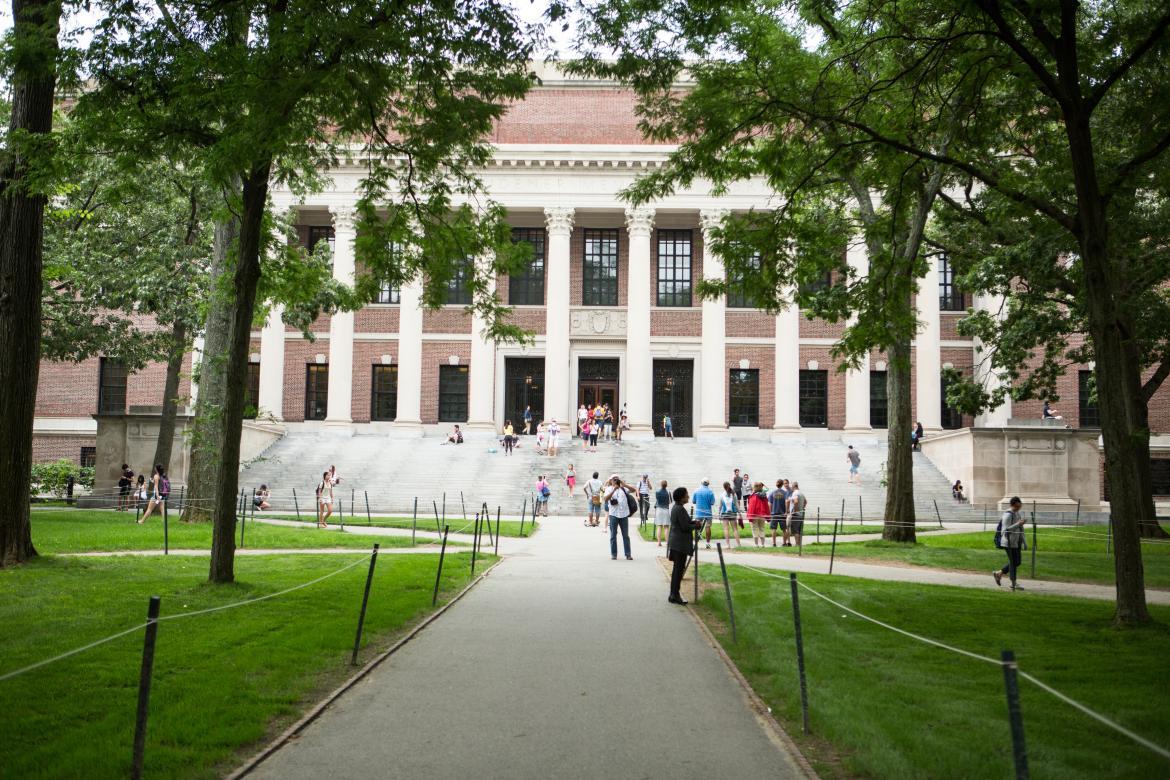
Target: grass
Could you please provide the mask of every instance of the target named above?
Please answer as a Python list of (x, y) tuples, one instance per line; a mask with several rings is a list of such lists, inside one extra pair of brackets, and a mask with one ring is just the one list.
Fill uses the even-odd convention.
[[(133, 513), (123, 513), (110, 510), (38, 510), (31, 513), (32, 540), (40, 553), (154, 550), (162, 550), (164, 532), (161, 518), (152, 517), (143, 525), (135, 524)], [(329, 530), (292, 528), (248, 522), (243, 530), (246, 547), (260, 549), (299, 549), (344, 548), (371, 549), (375, 541), (386, 547), (410, 547), (410, 537), (364, 536)], [(172, 517), (168, 531), (170, 549), (210, 549), (213, 528), (209, 523), (185, 524)]]
[[(881, 534), (881, 524), (875, 522), (867, 525), (852, 524), (841, 526), (838, 530), (839, 535), (854, 534)], [(647, 541), (654, 541), (654, 527), (652, 522), (638, 528), (643, 539)], [(745, 550), (752, 545), (751, 529), (745, 519), (745, 527), (740, 530), (740, 539), (746, 543)], [(712, 541), (723, 541), (722, 523), (718, 520), (712, 529)], [(831, 538), (832, 532), (832, 521), (822, 521), (820, 528), (822, 538)], [(805, 520), (806, 539), (816, 539), (815, 528), (815, 521)], [(766, 535), (770, 545), (771, 531), (766, 525)]]
[[(837, 544), (836, 558), (888, 562), (928, 567), (988, 573), (1006, 563), (1006, 553), (992, 546), (993, 531), (920, 537), (916, 544), (886, 542), (879, 539)], [(1109, 584), (1115, 582), (1114, 559), (1106, 553), (1106, 528), (1099, 526), (1083, 526), (1075, 528), (1037, 528), (1036, 579)], [(1146, 586), (1151, 587), (1170, 588), (1170, 544), (1142, 543)], [(805, 544), (802, 555), (831, 555), (831, 543)], [(1023, 559), (1023, 576), (1030, 577), (1031, 550), (1026, 550)], [(765, 551), (796, 555), (795, 548), (773, 550), (769, 546)], [(1031, 532), (1027, 538), (1031, 546)]]
[[(700, 598), (699, 612), (743, 673), (824, 777), (968, 778), (1013, 776), (1011, 745), (1002, 668), (934, 648), (849, 615), (801, 589), (800, 604), (813, 736), (802, 736), (789, 582), (731, 565), (730, 572), (739, 642), (731, 643), (723, 588), (708, 588)], [(1015, 650), (1021, 669), (1152, 741), (1170, 747), (1170, 709), (1165, 707), (1164, 659), (1170, 656), (1170, 607), (1151, 607), (1158, 624), (1133, 631), (1111, 628), (1112, 605), (1105, 602), (801, 574), (799, 581), (852, 608), (906, 630), (996, 659), (1004, 647)], [(1037, 778), (1162, 777), (1170, 768), (1167, 761), (1081, 714), (1027, 682), (1019, 682), (1031, 775)], [(704, 565), (701, 577), (718, 583), (719, 567)]]
[[(416, 521), (409, 517), (376, 517), (368, 524), (363, 514), (354, 515), (352, 524), (356, 527), (370, 526), (410, 530)], [(448, 517), (445, 522), (450, 526), (450, 533), (462, 532), (470, 535), (474, 529), (474, 515), (465, 520), (460, 516)], [(505, 538), (520, 538), (520, 521), (500, 519), (500, 535)], [(417, 527), (419, 531), (436, 532), (436, 523), (433, 514), (417, 518)], [(256, 517), (296, 521), (298, 517), (294, 514), (276, 513), (266, 512)], [(524, 537), (531, 536), (540, 525), (527, 518), (524, 522)], [(312, 525), (313, 519), (304, 520), (302, 515), (302, 522)], [(494, 534), (495, 520), (493, 515), (491, 524)], [(351, 524), (351, 519), (347, 514), (346, 521), (347, 525)], [(336, 513), (330, 522), (336, 522), (337, 518)]]
[[(357, 565), (315, 585), (262, 602), (220, 612), (160, 623), (146, 747), (146, 775), (155, 777), (208, 778), (220, 776), (353, 672), (349, 662), (367, 565), (359, 555), (247, 556), (236, 560), (237, 584), (220, 586), (206, 584), (206, 561), (177, 558), (41, 558), (19, 568), (0, 570), (0, 621), (6, 628), (0, 644), (0, 674), (144, 622), (148, 595), (160, 594), (163, 617), (252, 598), (311, 581), (357, 560)], [(5, 734), (0, 776), (118, 778), (129, 776), (142, 636), (141, 631), (0, 683), (0, 733)], [(365, 623), (363, 662), (430, 611), (438, 555), (420, 554), (379, 558)], [(469, 553), (446, 556), (440, 600), (446, 600), (469, 580)], [(493, 558), (484, 555), (476, 565), (485, 569)]]

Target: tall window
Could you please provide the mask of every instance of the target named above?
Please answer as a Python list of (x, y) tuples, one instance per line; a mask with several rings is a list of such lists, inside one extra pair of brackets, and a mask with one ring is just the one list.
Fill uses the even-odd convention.
[(122, 414), (126, 413), (127, 372), (126, 367), (120, 362), (106, 358), (101, 358), (99, 366), (99, 386), (98, 409), (99, 414)]
[(941, 378), (941, 424), (944, 429), (956, 429), (961, 428), (963, 424), (961, 412), (951, 407), (947, 401), (947, 395), (949, 383), (945, 378)]
[(758, 270), (761, 264), (760, 255), (755, 255), (748, 262), (748, 274), (728, 274), (728, 282), (727, 307), (732, 308), (757, 308), (751, 290), (753, 282), (751, 271)]
[(530, 263), (519, 273), (510, 277), (509, 286), (509, 305), (544, 305), (545, 265), (545, 230), (540, 228), (514, 228), (512, 232), (513, 243), (526, 242), (532, 247), (532, 255)]
[(1094, 382), (1091, 370), (1081, 370), (1078, 374), (1079, 420), (1079, 428), (1100, 428), (1100, 413), (1097, 401), (1093, 398)]
[(463, 259), (455, 264), (452, 275), (447, 282), (445, 304), (450, 305), (470, 305), (471, 298), (470, 282), (473, 270), (471, 259)]
[(396, 419), (398, 365), (373, 365), (372, 376), (371, 407), (371, 420), (378, 421), (392, 421)]
[(827, 427), (827, 370), (799, 370), (799, 422), (802, 427)]
[(870, 425), (876, 429), (888, 429), (888, 408), (887, 371), (870, 371)]
[(468, 418), (468, 366), (460, 366), (442, 365), (439, 370), (439, 397), (438, 418), (440, 422), (465, 422)]
[(732, 369), (730, 373), (729, 392), (729, 426), (736, 426), (759, 427), (759, 369)]
[(96, 446), (84, 446), (80, 448), (79, 465), (83, 468), (92, 468), (96, 466)]
[(690, 307), (692, 298), (692, 230), (658, 230), (657, 293), (657, 306)]
[(399, 286), (390, 284), (389, 282), (383, 282), (380, 287), (375, 302), (379, 304), (401, 304), (401, 291)]
[(948, 258), (944, 255), (939, 255), (937, 263), (939, 287), (940, 311), (965, 311), (964, 295), (957, 287), (954, 280), (954, 270)]
[(327, 241), (331, 250), (333, 249), (334, 239), (334, 228), (331, 226), (309, 226), (306, 247), (311, 253), (320, 241)]
[(585, 229), (583, 233), (584, 241), (583, 274), (583, 304), (590, 306), (616, 306), (618, 302), (618, 239), (619, 231), (615, 229)]
[(260, 362), (249, 362), (248, 367), (248, 371), (247, 382), (245, 390), (245, 396), (244, 417), (247, 419), (254, 419), (258, 416), (259, 402)]
[(305, 420), (323, 420), (327, 417), (328, 394), (328, 365), (318, 364), (306, 364), (305, 400)]

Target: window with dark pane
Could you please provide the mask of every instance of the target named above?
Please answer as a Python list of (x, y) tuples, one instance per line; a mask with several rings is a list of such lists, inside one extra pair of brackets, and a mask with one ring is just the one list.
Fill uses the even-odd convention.
[[(1151, 480), (1152, 494), (1158, 496), (1165, 496), (1170, 495), (1170, 458), (1151, 458), (1150, 462), (1151, 472)], [(1106, 480), (1106, 486), (1109, 484)], [(1108, 499), (1107, 493), (1105, 498)]]
[(584, 243), (582, 304), (589, 306), (616, 306), (618, 302), (618, 249), (619, 231), (615, 229), (584, 229), (583, 234)]
[(827, 427), (827, 391), (828, 383), (826, 370), (799, 370), (799, 419), (801, 427)]
[(249, 362), (245, 393), (244, 416), (247, 419), (254, 419), (258, 416), (259, 402), (260, 362)]
[(939, 284), (940, 310), (945, 311), (965, 311), (965, 299), (963, 293), (956, 285), (954, 279), (954, 269), (946, 255), (939, 255), (937, 262)]
[(328, 395), (328, 364), (306, 364), (305, 398), (305, 420), (323, 420), (327, 417)]
[(800, 285), (800, 292), (802, 296), (810, 296), (827, 289), (832, 286), (832, 270), (826, 270), (819, 277), (809, 282)]
[(515, 243), (525, 242), (532, 247), (532, 256), (530, 261), (520, 273), (511, 276), (509, 282), (509, 305), (544, 305), (545, 267), (545, 230), (541, 228), (513, 228), (512, 239)]
[(759, 427), (759, 369), (731, 369), (729, 377), (729, 426)]
[(324, 241), (329, 242), (330, 249), (333, 249), (334, 229), (332, 226), (309, 226), (308, 230), (306, 247), (309, 252), (313, 252), (319, 242)]
[(381, 283), (375, 302), (379, 304), (401, 304), (401, 291), (400, 287), (396, 285), (392, 285), (388, 282)]
[(692, 230), (658, 230), (657, 291), (657, 305), (664, 307), (690, 307), (692, 299)]
[(947, 395), (949, 384), (950, 384), (944, 376), (940, 381), (941, 383), (941, 424), (944, 429), (957, 429), (963, 427), (962, 413), (949, 405), (947, 401)]
[(439, 370), (439, 401), (438, 418), (440, 422), (466, 422), (468, 418), (468, 366), (460, 366), (442, 365)]
[(80, 448), (79, 465), (83, 468), (92, 468), (96, 466), (96, 446), (84, 446)]
[(870, 426), (876, 429), (888, 429), (888, 406), (887, 371), (870, 371)]
[(1099, 406), (1093, 397), (1094, 383), (1092, 370), (1081, 370), (1078, 374), (1079, 420), (1079, 428), (1101, 428)]
[(124, 364), (108, 358), (101, 358), (99, 366), (99, 381), (98, 414), (124, 414), (126, 410), (127, 380), (127, 370)]
[(471, 290), (470, 285), (473, 269), (471, 259), (463, 259), (455, 264), (452, 275), (447, 281), (445, 304), (450, 305), (469, 305), (471, 301)]
[(754, 297), (751, 291), (753, 272), (759, 270), (761, 262), (758, 254), (749, 259), (747, 268), (748, 273), (728, 273), (728, 283), (727, 304), (728, 308), (756, 308)]
[(378, 364), (372, 366), (371, 416), (371, 420), (378, 421), (392, 421), (396, 419), (398, 366)]

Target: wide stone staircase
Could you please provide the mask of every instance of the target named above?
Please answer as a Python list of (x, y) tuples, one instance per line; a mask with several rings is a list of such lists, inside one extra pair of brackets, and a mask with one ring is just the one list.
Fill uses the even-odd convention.
[[(460, 525), (464, 506), (471, 516), (483, 502), (507, 516), (519, 516), (527, 501), (529, 514), (537, 476), (546, 474), (552, 486), (551, 515), (582, 515), (586, 509), (581, 488), (595, 470), (603, 481), (616, 472), (633, 484), (642, 473), (649, 473), (654, 484), (665, 478), (672, 488), (681, 484), (693, 490), (706, 478), (715, 490), (738, 469), (770, 487), (781, 477), (797, 481), (808, 498), (810, 518), (819, 510), (827, 522), (841, 515), (843, 503), (846, 521), (879, 521), (886, 496), (880, 474), (886, 451), (884, 439), (873, 437), (855, 441), (833, 432), (772, 442), (756, 439), (729, 439), (712, 442), (684, 439), (641, 442), (600, 442), (596, 453), (582, 452), (580, 441), (567, 439), (556, 458), (537, 454), (534, 437), (523, 437), (513, 456), (507, 457), (494, 438), (470, 438), (462, 445), (442, 444), (440, 438), (397, 439), (379, 435), (353, 435), (326, 430), (294, 430), (241, 470), (241, 487), (249, 492), (264, 483), (271, 489), (273, 510), (292, 512), (297, 505), (303, 515), (313, 516), (314, 490), (324, 470), (334, 464), (343, 480), (334, 493), (346, 517), (364, 518), (367, 502), (371, 513), (411, 514), (417, 498), (419, 516), (433, 523), (434, 508)], [(921, 524), (934, 519), (936, 501), (944, 520), (976, 518), (976, 512), (953, 504), (947, 479), (920, 453), (914, 453), (916, 509)], [(862, 486), (847, 484), (846, 443), (854, 443), (862, 457)], [(570, 499), (563, 477), (570, 463), (576, 467), (578, 494)]]

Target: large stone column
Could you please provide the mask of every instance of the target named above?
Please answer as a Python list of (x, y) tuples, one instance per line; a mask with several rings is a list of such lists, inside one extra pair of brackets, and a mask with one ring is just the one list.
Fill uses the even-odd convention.
[(258, 404), (262, 414), (271, 414), (277, 421), (282, 419), (285, 354), (285, 327), (282, 319), (283, 307), (275, 304), (269, 314), (261, 334), (259, 391)]
[(791, 303), (776, 316), (775, 333), (775, 431), (796, 431), (800, 430), (799, 413), (799, 372), (801, 367), (799, 353), (799, 336), (800, 312), (795, 302), (795, 289), (789, 289), (784, 296)]
[(652, 362), (650, 354), (651, 306), (650, 265), (651, 249), (650, 244), (655, 210), (645, 207), (625, 209), (629, 242), (627, 302), (626, 387), (622, 395), (627, 399), (630, 430), (627, 434), (632, 440), (653, 438), (652, 402), (653, 398), (652, 379)]
[[(331, 318), (330, 329), (327, 424), (348, 425), (352, 422), (351, 415), (353, 358), (354, 316), (352, 312), (337, 312)], [(353, 285), (355, 271), (354, 248), (355, 231), (354, 226), (354, 209), (347, 207), (333, 209), (335, 238), (333, 254), (333, 278), (347, 285)]]
[(562, 206), (545, 207), (545, 214), (548, 236), (546, 251), (546, 317), (544, 397), (544, 414), (550, 418), (554, 417), (560, 422), (575, 421), (575, 401), (570, 384), (570, 239), (573, 226), (574, 208)]
[(422, 432), (421, 423), (422, 342), (423, 316), (421, 305), (423, 282), (420, 276), (401, 287), (398, 340), (397, 409), (393, 431), (395, 435), (419, 436)]
[(916, 387), (916, 421), (921, 422), (925, 430), (941, 430), (941, 338), (939, 284), (936, 256), (929, 256), (928, 261), (928, 272), (919, 282), (916, 304), (919, 322), (919, 331), (915, 341)]
[[(472, 332), (469, 367), (469, 401), (467, 431), (494, 434), (496, 428), (493, 417), (493, 407), (495, 384), (495, 342), (489, 339), (486, 332), (487, 322), (479, 313), (473, 313)], [(476, 258), (477, 273), (492, 275), (488, 294), (494, 293), (495, 285), (491, 257)]]
[[(1001, 387), (1005, 383), (1002, 375), (991, 369), (990, 355), (980, 340), (975, 339), (973, 362), (977, 376), (989, 392)], [(975, 423), (976, 427), (1000, 427), (1007, 426), (1012, 415), (1012, 403), (1009, 396), (1003, 404), (995, 409), (986, 411), (976, 417)], [(1006, 316), (1005, 297), (1000, 295), (976, 295), (972, 304), (977, 310), (989, 312), (992, 316), (998, 318)]]
[[(725, 334), (726, 298), (721, 296), (717, 299), (703, 299), (702, 310), (700, 384), (700, 414), (699, 437), (727, 435), (727, 425), (725, 384), (728, 374), (726, 366), (726, 341)], [(711, 231), (720, 226), (728, 211), (724, 209), (709, 209), (700, 212), (700, 222), (703, 233), (703, 276), (707, 279), (722, 280), (725, 274), (722, 260), (712, 247)]]
[[(862, 360), (858, 368), (846, 371), (846, 410), (845, 429), (849, 431), (871, 431), (870, 412), (870, 363), (868, 353)], [(847, 262), (859, 279), (868, 276), (868, 256), (863, 242), (858, 240), (847, 250)], [(856, 316), (852, 314), (849, 319), (849, 325), (855, 324)]]

